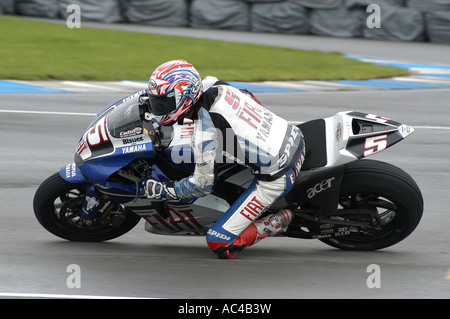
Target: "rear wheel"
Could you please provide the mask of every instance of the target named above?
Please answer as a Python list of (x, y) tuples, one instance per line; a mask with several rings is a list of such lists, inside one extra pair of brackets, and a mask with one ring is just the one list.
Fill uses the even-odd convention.
[(61, 238), (73, 241), (99, 242), (116, 238), (128, 232), (140, 221), (140, 217), (134, 213), (124, 212), (119, 205), (110, 203), (102, 216), (87, 220), (80, 217), (85, 198), (85, 191), (83, 185), (70, 183), (65, 180), (57, 173), (56, 173), (43, 182), (36, 192), (33, 203), (35, 215), (40, 224), (51, 233)]
[(418, 225), (423, 213), (423, 199), (419, 188), (412, 178), (404, 171), (390, 164), (372, 160), (361, 160), (346, 165), (340, 193), (339, 208), (331, 218), (336, 220), (355, 221), (374, 224), (374, 228), (353, 227), (348, 235), (319, 239), (323, 242), (334, 247), (347, 250), (374, 250), (389, 247), (401, 241), (410, 235)]

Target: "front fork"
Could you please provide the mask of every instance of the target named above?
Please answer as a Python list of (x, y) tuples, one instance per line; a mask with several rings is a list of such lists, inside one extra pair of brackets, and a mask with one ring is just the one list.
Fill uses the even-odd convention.
[(97, 192), (94, 185), (89, 182), (83, 175), (75, 163), (69, 163), (61, 169), (59, 173), (62, 178), (67, 181), (71, 183), (78, 184), (84, 184), (85, 192), (85, 199), (80, 217), (83, 219), (90, 219), (101, 209), (105, 206), (105, 200), (104, 196), (100, 196)]
[(85, 199), (80, 217), (83, 219), (89, 219), (93, 217), (98, 210), (99, 208), (100, 203), (102, 202), (102, 198), (99, 197), (97, 193), (94, 186), (92, 185), (86, 185), (85, 190), (86, 194), (85, 195)]

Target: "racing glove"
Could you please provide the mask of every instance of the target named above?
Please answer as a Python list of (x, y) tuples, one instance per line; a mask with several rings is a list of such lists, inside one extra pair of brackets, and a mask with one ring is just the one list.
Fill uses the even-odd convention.
[(177, 200), (179, 199), (174, 190), (173, 183), (169, 182), (161, 182), (155, 179), (148, 179), (145, 184), (144, 188), (147, 198), (158, 200)]

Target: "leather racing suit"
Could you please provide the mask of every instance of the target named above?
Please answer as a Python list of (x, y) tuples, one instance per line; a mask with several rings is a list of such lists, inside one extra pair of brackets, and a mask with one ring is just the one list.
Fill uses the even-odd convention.
[(267, 236), (259, 227), (255, 227), (257, 218), (269, 207), (289, 192), (298, 176), (304, 159), (304, 141), (302, 131), (262, 106), (253, 96), (212, 77), (208, 77), (203, 81), (204, 91), (200, 99), (196, 104), (193, 118), (194, 122), (191, 144), (195, 160), (195, 169), (192, 175), (174, 183), (172, 189), (178, 198), (183, 199), (204, 196), (212, 192), (215, 183), (218, 163), (232, 161), (251, 167), (255, 177), (250, 186), (212, 227), (208, 230), (206, 238), (208, 246), (221, 258), (233, 258), (241, 250)]

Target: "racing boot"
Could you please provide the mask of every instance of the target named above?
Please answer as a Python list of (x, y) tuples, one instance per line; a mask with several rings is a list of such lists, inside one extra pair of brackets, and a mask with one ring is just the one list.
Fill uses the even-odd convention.
[(279, 235), (286, 230), (293, 218), (293, 214), (290, 210), (284, 209), (276, 213), (269, 215), (262, 219), (257, 220), (252, 223), (241, 233), (239, 237), (235, 238), (232, 243), (218, 242), (207, 240), (208, 245), (217, 255), (220, 259), (229, 259), (233, 258), (246, 247), (253, 245), (266, 237)]
[(262, 239), (271, 236), (276, 236), (286, 231), (289, 224), (293, 218), (293, 214), (291, 210), (287, 209), (283, 209), (274, 214), (269, 215), (264, 218), (254, 221), (253, 224), (257, 230), (257, 236), (252, 244), (256, 243)]

